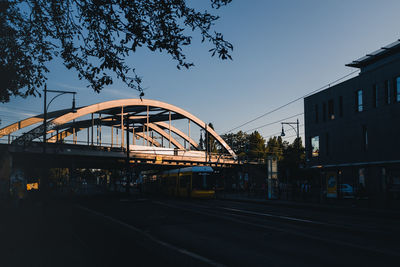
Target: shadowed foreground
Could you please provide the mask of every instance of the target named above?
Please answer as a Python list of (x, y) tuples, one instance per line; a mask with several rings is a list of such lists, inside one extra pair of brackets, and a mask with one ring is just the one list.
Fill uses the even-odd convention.
[(385, 218), (374, 218), (359, 214), (355, 215), (277, 206), (216, 200), (196, 201), (188, 201), (172, 199), (153, 199), (136, 196), (116, 196), (74, 200), (54, 200), (45, 206), (39, 203), (25, 203), (17, 208), (1, 207), (0, 236), (0, 266), (124, 266), (128, 264), (136, 266), (202, 266), (206, 265), (253, 266), (388, 266), (399, 260), (399, 255), (397, 219)]

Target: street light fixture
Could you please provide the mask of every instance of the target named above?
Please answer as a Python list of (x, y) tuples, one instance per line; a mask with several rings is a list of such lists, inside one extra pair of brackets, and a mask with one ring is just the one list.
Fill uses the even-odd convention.
[(281, 136), (284, 137), (285, 135), (284, 129), (282, 124), (282, 129)]
[[(281, 135), (282, 137), (285, 136), (284, 127), (283, 125), (285, 124), (288, 125), (293, 128), (293, 129), (296, 133), (297, 134), (297, 138), (299, 138), (299, 121), (298, 118), (296, 122), (281, 122), (282, 126), (282, 130)], [(293, 127), (293, 125), (297, 125), (297, 131), (296, 128)]]
[[(43, 118), (43, 153), (45, 156), (46, 152), (46, 148), (47, 120), (47, 111), (51, 103), (58, 97), (65, 94), (72, 94), (73, 96), (72, 109), (71, 111), (76, 114), (75, 99), (76, 92), (72, 91), (49, 90), (47, 90), (47, 86), (45, 83), (44, 94), (44, 104), (43, 109), (44, 107)], [(45, 168), (43, 168), (43, 174), (42, 178), (41, 183), (43, 187), (43, 197), (45, 201), (46, 199), (46, 193), (45, 193), (47, 186), (47, 176)], [(57, 93), (57, 95), (52, 98), (48, 104), (47, 103), (47, 92), (53, 93)]]
[[(43, 151), (45, 154), (46, 148), (46, 144), (47, 124), (47, 111), (51, 103), (58, 97), (65, 94), (72, 94), (73, 96), (72, 106), (71, 110), (74, 114), (75, 113), (77, 112), (76, 108), (75, 95), (78, 93), (74, 91), (49, 90), (47, 90), (47, 86), (45, 83), (44, 94), (44, 103), (43, 122)], [(57, 95), (52, 98), (48, 104), (47, 103), (47, 92), (53, 93), (57, 93)]]

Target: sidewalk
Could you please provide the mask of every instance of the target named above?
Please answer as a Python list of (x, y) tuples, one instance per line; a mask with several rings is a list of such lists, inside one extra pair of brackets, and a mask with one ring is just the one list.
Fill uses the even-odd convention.
[(366, 203), (361, 202), (355, 204), (342, 202), (343, 203), (336, 203), (333, 201), (329, 203), (319, 203), (303, 201), (270, 199), (268, 199), (264, 196), (250, 196), (246, 193), (226, 193), (222, 192), (217, 195), (217, 199), (231, 201), (243, 202), (267, 205), (278, 206), (301, 209), (309, 209), (319, 211), (332, 211), (344, 213), (348, 213), (361, 215), (376, 216), (382, 216), (388, 218), (400, 219), (400, 209), (376, 208), (372, 208), (364, 207)]

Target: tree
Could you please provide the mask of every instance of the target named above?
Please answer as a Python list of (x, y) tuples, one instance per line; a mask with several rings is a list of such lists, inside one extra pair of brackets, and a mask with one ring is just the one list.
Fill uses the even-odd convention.
[(246, 158), (246, 147), (248, 147), (248, 140), (249, 136), (248, 134), (241, 131), (240, 131), (236, 133), (229, 133), (221, 136), (224, 140), (238, 156), (241, 160), (242, 159)]
[(248, 134), (244, 132), (240, 131), (239, 132), (226, 134), (221, 136), (238, 156), (242, 160), (259, 160), (265, 158), (266, 153), (265, 140), (257, 130), (252, 133)]
[[(202, 36), (202, 42), (207, 41), (212, 44), (210, 51), (213, 56), (217, 54), (221, 59), (231, 59), (230, 51), (234, 48), (220, 33), (211, 31), (212, 26), (219, 17), (211, 14), (207, 11), (201, 12), (189, 7), (184, 0), (66, 0), (62, 1), (42, 0), (8, 0), (0, 2), (0, 71), (1, 75), (0, 102), (8, 102), (11, 95), (24, 97), (37, 94), (46, 81), (47, 63), (55, 57), (61, 57), (66, 67), (78, 71), (78, 78), (87, 80), (89, 86), (98, 93), (105, 86), (113, 83), (113, 74), (131, 88), (138, 90), (142, 94), (141, 80), (130, 63), (125, 62), (127, 57), (141, 47), (146, 47), (151, 51), (165, 52), (171, 55), (172, 59), (177, 61), (177, 68), (188, 68), (194, 65), (187, 60), (181, 48), (191, 44), (192, 36), (188, 34), (189, 30), (196, 31)], [(210, 0), (212, 8), (218, 9), (233, 0)]]
[(205, 150), (205, 143), (202, 133), (200, 132), (199, 147), (200, 150)]
[(287, 142), (283, 142), (281, 137), (279, 135), (278, 137), (274, 136), (275, 137), (270, 137), (270, 138), (267, 143), (266, 147), (266, 151), (267, 155), (274, 156), (280, 161), (283, 159), (283, 154), (284, 148), (285, 150), (288, 145), (288, 143)]
[(294, 139), (293, 143), (284, 148), (283, 153), (283, 158), (280, 162), (280, 169), (283, 170), (293, 178), (300, 179), (302, 175), (300, 168), (302, 166), (304, 166), (305, 162), (305, 148), (303, 147), (301, 137)]
[(248, 140), (248, 153), (249, 159), (257, 160), (264, 159), (266, 154), (265, 139), (262, 137), (258, 131), (255, 131), (249, 135)]
[[(208, 152), (217, 153), (218, 151), (217, 147), (217, 143), (215, 139), (212, 135), (206, 133), (206, 136), (209, 138), (206, 138)], [(214, 130), (214, 127), (212, 123), (210, 123), (209, 122), (208, 127)]]

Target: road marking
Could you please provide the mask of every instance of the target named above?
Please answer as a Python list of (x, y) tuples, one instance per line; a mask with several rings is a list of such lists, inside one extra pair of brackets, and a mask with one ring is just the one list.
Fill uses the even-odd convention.
[(165, 242), (158, 239), (147, 232), (140, 229), (136, 227), (119, 220), (109, 216), (102, 213), (88, 208), (80, 205), (76, 206), (81, 209), (94, 214), (98, 216), (102, 217), (122, 226), (139, 233), (145, 236), (154, 242), (170, 249), (191, 257), (213, 266), (226, 266), (224, 265), (216, 262), (212, 260), (199, 255), (195, 253), (191, 252), (187, 250)]
[(262, 224), (244, 221), (244, 220), (235, 219), (228, 216), (239, 217), (244, 217), (243, 215), (231, 214), (232, 213), (225, 214), (227, 213), (213, 214), (214, 213), (200, 211), (184, 207), (180, 207), (172, 204), (169, 204), (158, 201), (152, 201), (153, 203), (165, 206), (167, 207), (179, 209), (208, 216), (219, 218), (234, 222), (245, 225), (248, 225), (261, 228), (290, 234), (327, 243), (335, 244), (340, 246), (344, 246), (358, 249), (386, 255), (394, 256), (398, 257), (398, 252), (394, 251), (389, 251), (378, 248), (368, 247), (339, 240), (334, 240), (330, 238), (325, 238), (300, 232), (287, 229), (281, 227), (269, 226)]
[(319, 222), (303, 219), (302, 219), (291, 217), (284, 216), (271, 214), (267, 213), (263, 213), (250, 211), (243, 210), (231, 208), (219, 207), (221, 209), (238, 212), (255, 215), (277, 218), (294, 221), (309, 223), (316, 224), (324, 224)]
[(120, 199), (120, 202), (139, 202), (145, 201), (149, 200), (145, 198), (140, 198), (138, 199)]
[[(268, 213), (253, 212), (253, 211), (244, 210), (219, 206), (212, 206), (215, 208), (224, 209), (226, 210), (238, 212), (250, 214), (264, 216), (269, 217), (273, 217), (281, 219), (289, 220), (293, 221), (309, 223), (314, 224), (324, 225), (331, 226), (329, 223), (325, 223), (321, 222), (298, 218), (285, 216), (272, 214)], [(204, 208), (210, 208), (210, 206), (200, 205), (193, 204), (191, 203), (192, 206)]]
[(83, 245), (86, 249), (89, 248), (88, 244), (79, 237), (78, 234), (71, 229), (70, 228), (70, 232), (73, 237), (79, 241), (79, 244), (80, 242), (82, 246)]

